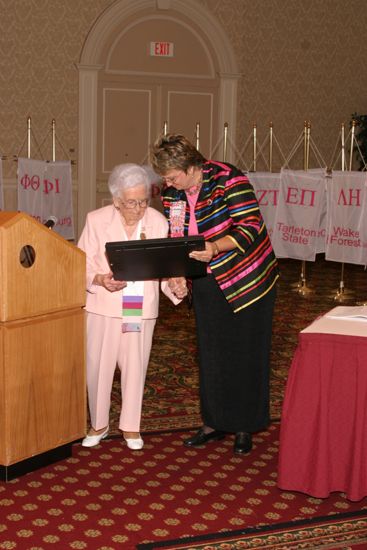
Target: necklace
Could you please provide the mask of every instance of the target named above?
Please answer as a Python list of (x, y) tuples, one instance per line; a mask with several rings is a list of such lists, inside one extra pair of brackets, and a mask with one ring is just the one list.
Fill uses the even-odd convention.
[(191, 196), (192, 195), (194, 195), (198, 193), (201, 187), (201, 184), (200, 184), (193, 186), (186, 190), (186, 193)]
[(202, 181), (202, 170), (200, 170), (199, 175), (199, 182), (186, 189), (186, 193), (189, 195), (194, 195), (198, 193), (199, 193), (201, 187), (203, 182)]

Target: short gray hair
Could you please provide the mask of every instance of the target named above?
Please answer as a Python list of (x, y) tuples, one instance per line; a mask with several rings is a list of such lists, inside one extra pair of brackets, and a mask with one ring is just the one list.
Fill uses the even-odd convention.
[(149, 199), (151, 195), (151, 184), (149, 176), (146, 170), (137, 164), (129, 163), (114, 166), (108, 180), (108, 187), (112, 197), (117, 198), (120, 194), (122, 192), (127, 189), (143, 185), (145, 186)]

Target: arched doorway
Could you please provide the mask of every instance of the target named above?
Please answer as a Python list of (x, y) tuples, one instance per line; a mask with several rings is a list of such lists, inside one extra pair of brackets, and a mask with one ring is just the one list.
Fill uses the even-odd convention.
[[(83, 227), (86, 214), (97, 206), (97, 194), (104, 191), (98, 188), (98, 181), (103, 181), (115, 161), (143, 162), (148, 143), (158, 134), (164, 119), (169, 118), (169, 130), (190, 134), (190, 130), (182, 128), (192, 116), (191, 125), (199, 114), (208, 120), (203, 141), (207, 149), (206, 154), (211, 154), (222, 138), (224, 125), (228, 123), (228, 144), (233, 143), (236, 115), (238, 73), (236, 60), (229, 42), (217, 20), (196, 0), (121, 0), (103, 12), (92, 28), (83, 47), (79, 65), (79, 151), (78, 174), (78, 230)], [(141, 36), (156, 36), (158, 41), (163, 37), (172, 47), (177, 46), (174, 62), (182, 61), (178, 72), (163, 70), (160, 56), (153, 56), (146, 49), (152, 46), (152, 40), (145, 41), (143, 55)], [(127, 122), (125, 128), (133, 128), (133, 113), (137, 115), (135, 126), (141, 129), (141, 136), (134, 136), (114, 149), (112, 145), (117, 128), (122, 119)], [(192, 61), (187, 68), (187, 47), (184, 53), (179, 45), (190, 40)], [(227, 159), (232, 160), (230, 146), (227, 151)], [(118, 141), (125, 141), (119, 136)], [(136, 55), (132, 63), (134, 51)]]

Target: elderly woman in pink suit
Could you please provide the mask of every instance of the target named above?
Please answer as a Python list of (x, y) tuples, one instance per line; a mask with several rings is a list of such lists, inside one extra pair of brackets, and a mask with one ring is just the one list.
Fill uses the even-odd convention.
[[(93, 447), (109, 434), (109, 413), (114, 372), (117, 364), (121, 373), (122, 404), (119, 423), (119, 427), (129, 448), (135, 450), (143, 448), (143, 441), (140, 435), (141, 412), (145, 380), (159, 304), (159, 280), (132, 282), (114, 280), (105, 253), (105, 243), (111, 241), (134, 240), (145, 238), (167, 237), (168, 225), (164, 216), (149, 206), (151, 184), (147, 172), (140, 166), (133, 164), (122, 164), (114, 168), (107, 183), (114, 203), (88, 214), (78, 245), (86, 253), (87, 263), (87, 381), (91, 428), (82, 442), (82, 446)], [(182, 277), (161, 282), (162, 289), (176, 305), (187, 293), (185, 281)]]

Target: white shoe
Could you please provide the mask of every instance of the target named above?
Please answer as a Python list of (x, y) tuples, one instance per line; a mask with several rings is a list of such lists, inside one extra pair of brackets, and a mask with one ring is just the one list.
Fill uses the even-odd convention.
[(126, 442), (129, 449), (134, 450), (139, 450), (143, 448), (144, 443), (142, 438), (140, 437), (138, 438), (124, 438)]
[(82, 441), (82, 446), (85, 447), (93, 447), (100, 443), (102, 439), (106, 438), (108, 434), (109, 427), (107, 426), (106, 430), (103, 432), (99, 434), (93, 435), (87, 435)]

